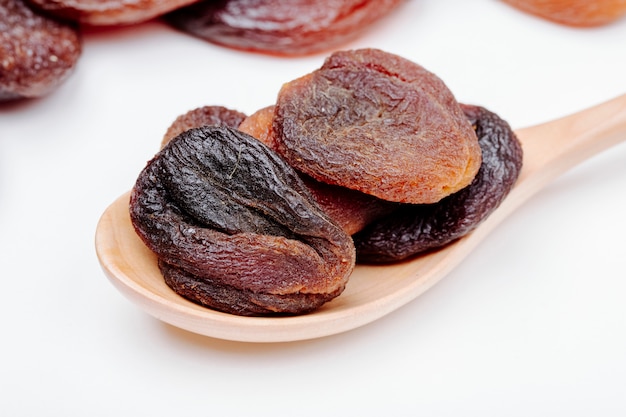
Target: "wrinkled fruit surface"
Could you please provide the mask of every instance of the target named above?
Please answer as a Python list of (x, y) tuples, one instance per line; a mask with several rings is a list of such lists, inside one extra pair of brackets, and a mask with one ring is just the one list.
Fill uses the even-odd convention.
[(193, 3), (198, 0), (80, 0), (27, 0), (34, 6), (55, 16), (93, 26), (112, 26), (133, 24), (143, 22), (179, 8)]
[(319, 208), (294, 170), (273, 151), (251, 136), (227, 127), (206, 126), (185, 131), (167, 144), (148, 164), (139, 176), (131, 194), (130, 213), (135, 230), (148, 247), (157, 254), (165, 281), (179, 294), (197, 303), (226, 312), (242, 315), (298, 314), (313, 310), (341, 293), (354, 266), (355, 254), (351, 238)]
[(383, 51), (368, 49), (334, 53), (319, 70), (284, 85), (275, 103), (248, 115), (219, 106), (204, 106), (179, 116), (165, 134), (162, 148), (141, 173), (131, 194), (130, 217), (139, 236), (156, 255), (166, 283), (178, 294), (198, 304), (229, 313), (253, 316), (309, 313), (342, 293), (356, 262), (379, 263), (399, 261), (445, 245), (471, 232), (500, 205), (518, 178), (522, 164), (522, 149), (508, 123), (483, 107), (458, 104), (442, 81), (416, 64)]
[(375, 22), (387, 15), (400, 4), (403, 0), (293, 0), (289, 1), (269, 0), (206, 0), (170, 13), (165, 17), (172, 25), (195, 36), (217, 44), (244, 50), (283, 55), (297, 55), (310, 54), (332, 49), (355, 38)]
[[(342, 227), (345, 232), (351, 235), (362, 229), (372, 221), (379, 218), (395, 209), (396, 204), (358, 191), (339, 186), (323, 183), (301, 173), (301, 177), (316, 201), (328, 215)], [(277, 150), (277, 144), (272, 132), (272, 123), (274, 116), (275, 106), (269, 106), (259, 110), (246, 118), (240, 125), (238, 129), (258, 139), (272, 149)]]
[(82, 40), (76, 26), (47, 17), (34, 11), (21, 0), (0, 0), (0, 101), (5, 101), (22, 98), (40, 97), (49, 93), (58, 87), (72, 72), (82, 52)]
[(469, 185), (481, 165), (481, 151), (474, 131), (452, 94), (440, 79), (417, 64), (395, 55), (374, 49), (335, 52), (328, 58), (320, 69), (284, 85), (278, 94), (273, 122), (273, 135), (277, 145), (277, 151), (295, 168), (319, 181), (360, 191), (385, 200), (407, 203), (433, 203)]
[(424, 205), (405, 205), (385, 218), (375, 222), (354, 236), (358, 262), (389, 262), (402, 260), (415, 255), (447, 244), (468, 233), (476, 227), (495, 210), (508, 194), (517, 179), (522, 166), (523, 153), (519, 142), (509, 125), (495, 114), (481, 107), (464, 105), (463, 109), (468, 118), (475, 127), (482, 151), (483, 163), (476, 177), (470, 186), (448, 197), (436, 204)]
[(162, 147), (175, 137), (187, 130), (194, 128), (205, 126), (223, 126), (237, 128), (247, 116), (243, 113), (238, 111), (221, 106), (204, 106), (189, 111), (177, 117), (167, 130), (163, 138), (161, 145)]
[(521, 10), (555, 22), (571, 26), (578, 26), (582, 27), (606, 25), (626, 15), (626, 0), (596, 0), (592, 1), (586, 0), (503, 0), (507, 3)]
[(274, 116), (275, 107), (273, 106), (268, 106), (258, 110), (244, 119), (238, 127), (238, 129), (258, 139), (272, 149), (276, 150), (276, 143), (272, 134), (272, 123)]

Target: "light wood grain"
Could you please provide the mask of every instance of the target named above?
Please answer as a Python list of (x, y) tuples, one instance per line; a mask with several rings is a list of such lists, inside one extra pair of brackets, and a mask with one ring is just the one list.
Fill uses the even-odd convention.
[(167, 323), (199, 334), (228, 340), (254, 342), (278, 342), (302, 340), (326, 336), (350, 330), (371, 322), (395, 310), (419, 296), (443, 278), (455, 267), (508, 215), (546, 184), (572, 167), (600, 152), (626, 139), (626, 94), (603, 104), (561, 119), (516, 131), (524, 147), (524, 166), (517, 184), (499, 208), (472, 233), (439, 251), (406, 262), (384, 266), (357, 266), (344, 293), (315, 312), (304, 316), (273, 318), (253, 318), (236, 316), (213, 311), (184, 300), (166, 286), (156, 264), (156, 258), (137, 237), (130, 222), (128, 207), (129, 192), (123, 195), (107, 208), (97, 226), (95, 242), (98, 258), (105, 273), (118, 290), (148, 313)]

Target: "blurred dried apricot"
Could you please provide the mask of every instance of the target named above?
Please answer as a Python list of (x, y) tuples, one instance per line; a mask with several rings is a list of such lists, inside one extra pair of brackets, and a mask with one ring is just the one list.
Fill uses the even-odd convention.
[(375, 22), (387, 15), (404, 0), (294, 0), (288, 1), (266, 0), (205, 0), (166, 15), (166, 19), (174, 26), (195, 36), (217, 44), (238, 49), (283, 55), (297, 55), (310, 54), (332, 49), (354, 39)]
[(584, 27), (606, 25), (626, 15), (626, 0), (596, 0), (592, 1), (586, 0), (502, 0), (506, 3), (523, 11), (564, 25)]
[(56, 16), (94, 26), (108, 26), (133, 24), (143, 22), (159, 16), (176, 9), (193, 3), (198, 0), (26, 0), (34, 6)]
[(361, 191), (385, 200), (407, 203), (433, 203), (469, 185), (480, 167), (481, 153), (476, 135), (453, 95), (440, 79), (417, 64), (395, 55), (375, 49), (336, 52), (328, 57), (320, 69), (283, 85), (278, 95), (273, 122), (273, 133), (279, 153), (296, 169), (319, 181)]
[(40, 97), (49, 93), (55, 89), (69, 77), (82, 53), (82, 39), (76, 25), (54, 19), (40, 14), (33, 10), (21, 0), (0, 0), (0, 101), (22, 98)]

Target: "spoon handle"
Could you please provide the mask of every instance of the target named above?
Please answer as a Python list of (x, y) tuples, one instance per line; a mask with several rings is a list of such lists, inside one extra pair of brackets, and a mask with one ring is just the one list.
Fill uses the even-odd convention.
[(530, 127), (517, 130), (516, 132), (524, 148), (524, 166), (518, 181), (518, 186), (530, 192), (536, 191), (548, 182), (585, 160), (621, 142), (626, 140), (626, 93), (611, 100), (587, 109), (556, 120)]

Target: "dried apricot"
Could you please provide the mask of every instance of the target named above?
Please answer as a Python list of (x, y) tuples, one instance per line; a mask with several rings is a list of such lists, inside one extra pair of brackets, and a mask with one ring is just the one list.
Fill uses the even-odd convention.
[(597, 0), (593, 1), (585, 0), (505, 0), (503, 1), (525, 12), (565, 25), (582, 27), (606, 25), (623, 17), (626, 13), (626, 0)]
[(27, 0), (34, 6), (56, 16), (94, 26), (108, 26), (133, 24), (143, 22), (192, 3), (198, 0), (79, 0)]
[(295, 0), (284, 2), (273, 0), (205, 0), (177, 10), (165, 16), (168, 22), (181, 30), (216, 44), (243, 50), (283, 55), (297, 55), (310, 54), (332, 49), (355, 38), (375, 22), (386, 16), (400, 4), (403, 0), (326, 0), (322, 1), (306, 0)]
[(358, 232), (374, 221), (393, 212), (397, 208), (398, 204), (377, 198), (373, 196), (343, 187), (322, 183), (304, 175), (302, 175), (303, 180), (315, 200), (329, 217), (342, 227), (347, 234), (352, 235)]
[(177, 267), (159, 260), (159, 267), (166, 283), (171, 289), (181, 296), (198, 304), (220, 311), (243, 316), (294, 315), (313, 311), (329, 300), (338, 296), (344, 288), (339, 288), (332, 293), (322, 294), (311, 294), (299, 293), (278, 295), (269, 293), (244, 290), (212, 280), (202, 279)]
[(162, 147), (173, 138), (185, 131), (190, 129), (207, 125), (212, 126), (224, 126), (237, 128), (247, 116), (245, 114), (238, 111), (221, 106), (204, 106), (189, 111), (177, 117), (167, 130), (162, 140)]
[(475, 127), (482, 151), (483, 160), (481, 168), (471, 185), (435, 204), (419, 205), (402, 205), (399, 209), (388, 216), (371, 224), (362, 231), (353, 236), (357, 250), (358, 262), (387, 262), (398, 261), (445, 245), (469, 233), (494, 211), (508, 194), (518, 177), (522, 166), (523, 153), (520, 143), (508, 124), (497, 115), (481, 107), (464, 105), (462, 109)]
[(76, 25), (54, 19), (35, 12), (21, 0), (1, 0), (0, 5), (0, 102), (21, 98), (30, 98), (43, 96), (54, 90), (69, 77), (82, 53), (82, 39)]
[(274, 150), (276, 149), (276, 144), (271, 130), (273, 117), (274, 117), (274, 106), (272, 105), (258, 110), (243, 120), (238, 127), (239, 130), (248, 134), (256, 138)]
[(453, 95), (438, 77), (417, 64), (395, 55), (375, 49), (336, 52), (328, 57), (320, 69), (283, 85), (277, 97), (272, 128), (278, 151), (293, 167), (319, 181), (357, 190), (386, 200), (407, 203), (433, 203), (469, 185), (480, 167), (481, 153), (476, 135)]
[[(379, 218), (395, 209), (396, 204), (376, 198), (376, 197), (343, 187), (319, 182), (304, 174), (300, 174), (303, 180), (317, 202), (327, 214), (343, 228), (345, 232), (351, 235), (357, 232), (374, 220)], [(246, 118), (239, 126), (239, 130), (251, 135), (264, 143), (272, 149), (276, 149), (276, 142), (272, 134), (272, 124), (274, 113), (274, 106), (269, 106), (259, 110)]]
[(219, 310), (242, 315), (301, 314), (318, 307), (341, 293), (354, 266), (355, 254), (352, 239), (319, 208), (296, 172), (273, 151), (256, 139), (244, 133), (228, 127), (206, 126), (187, 130), (172, 140), (151, 160), (140, 174), (131, 194), (130, 211), (132, 223), (139, 236), (157, 256), (167, 283), (181, 295), (197, 303)]

